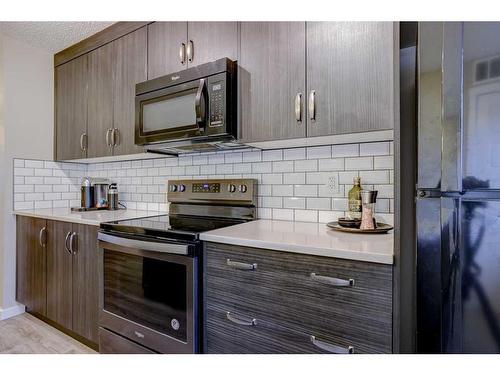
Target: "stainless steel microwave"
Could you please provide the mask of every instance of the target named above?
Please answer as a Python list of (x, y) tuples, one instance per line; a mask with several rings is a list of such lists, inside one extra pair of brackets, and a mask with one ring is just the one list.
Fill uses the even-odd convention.
[(230, 59), (225, 58), (137, 84), (135, 106), (136, 110), (135, 127), (135, 141), (137, 145), (145, 146), (148, 151), (170, 153), (191, 152), (231, 147), (237, 137), (236, 114), (236, 63)]

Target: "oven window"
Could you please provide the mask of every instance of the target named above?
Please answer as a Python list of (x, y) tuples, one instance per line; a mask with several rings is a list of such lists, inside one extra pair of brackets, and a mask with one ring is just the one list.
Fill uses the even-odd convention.
[(175, 95), (167, 96), (142, 103), (142, 131), (144, 134), (172, 129), (182, 127), (196, 125), (195, 98), (197, 93), (190, 90), (182, 95)]
[(186, 341), (187, 331), (186, 270), (186, 266), (165, 261), (117, 252), (104, 250), (104, 309), (109, 312), (180, 340)]

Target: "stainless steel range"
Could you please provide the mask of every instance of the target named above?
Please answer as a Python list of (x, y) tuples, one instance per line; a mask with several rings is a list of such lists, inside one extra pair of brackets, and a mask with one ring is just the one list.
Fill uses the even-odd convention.
[(169, 214), (101, 224), (98, 236), (102, 258), (100, 280), (101, 290), (100, 307), (100, 353), (198, 353), (201, 347), (202, 317), (202, 244), (198, 237), (201, 232), (246, 222), (255, 219), (255, 181), (250, 179), (233, 179), (229, 180), (170, 180), (168, 186)]

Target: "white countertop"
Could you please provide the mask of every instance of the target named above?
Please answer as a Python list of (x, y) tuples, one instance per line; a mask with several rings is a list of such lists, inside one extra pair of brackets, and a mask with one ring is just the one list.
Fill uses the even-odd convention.
[(355, 234), (338, 232), (329, 228), (323, 223), (310, 223), (272, 220), (256, 220), (250, 222), (205, 232), (200, 235), (200, 240), (229, 244), (274, 250), (314, 255), (364, 261), (387, 264), (393, 264), (393, 230), (387, 234)]
[(126, 209), (124, 210), (108, 211), (104, 210), (83, 212), (73, 212), (68, 208), (55, 208), (53, 209), (14, 210), (14, 214), (17, 215), (27, 216), (53, 220), (78, 223), (83, 224), (99, 226), (100, 222), (106, 222), (118, 220), (123, 220), (164, 214), (165, 212), (139, 210)]

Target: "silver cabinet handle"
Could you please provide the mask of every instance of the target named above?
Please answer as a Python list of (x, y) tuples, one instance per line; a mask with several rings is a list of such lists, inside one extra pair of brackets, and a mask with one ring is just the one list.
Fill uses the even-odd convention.
[(192, 62), (194, 57), (194, 44), (192, 40), (189, 40), (187, 47), (187, 57), (189, 62)]
[(119, 129), (115, 128), (113, 128), (111, 132), (111, 146), (117, 146), (119, 143), (119, 138), (120, 132), (119, 134)]
[(322, 283), (334, 286), (343, 287), (354, 286), (354, 279), (348, 279), (348, 280), (330, 277), (318, 275), (315, 274), (317, 273), (311, 273), (310, 276), (312, 280)]
[(68, 240), (70, 237), (72, 233), (70, 230), (66, 235), (64, 245), (66, 251), (71, 255), (72, 255), (72, 252), (68, 246)]
[(106, 132), (106, 143), (108, 146), (112, 146), (111, 139), (111, 133), (113, 129), (108, 129)]
[(77, 237), (77, 233), (74, 232), (70, 235), (69, 240), (69, 249), (72, 254), (76, 254), (76, 251), (73, 246), (75, 236), (76, 237)]
[(308, 108), (310, 117), (311, 120), (315, 120), (316, 116), (315, 109), (315, 90), (311, 90), (309, 96)]
[(179, 55), (181, 64), (184, 65), (186, 62), (186, 47), (185, 43), (181, 43), (179, 51)]
[(297, 122), (301, 122), (302, 120), (302, 93), (297, 93), (295, 97), (295, 103), (294, 108), (295, 114), (295, 118)]
[(39, 243), (41, 247), (45, 247), (46, 245), (46, 239), (45, 235), (46, 231), (46, 227), (44, 227), (40, 229), (39, 236)]
[(348, 346), (347, 348), (327, 343), (316, 339), (315, 336), (311, 335), (310, 338), (311, 342), (317, 347), (323, 350), (331, 353), (340, 354), (353, 354), (354, 352), (354, 347), (352, 346)]
[(80, 139), (80, 147), (82, 151), (86, 151), (87, 147), (87, 136), (86, 132), (85, 132), (81, 134)]
[(254, 317), (254, 319), (248, 319), (246, 320), (235, 317), (229, 312), (227, 312), (226, 315), (227, 319), (236, 324), (246, 326), (255, 326), (257, 325), (257, 321)]
[(227, 265), (234, 268), (242, 270), (256, 270), (257, 268), (257, 263), (249, 264), (251, 263), (245, 263), (232, 261), (229, 259), (227, 259)]

